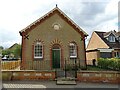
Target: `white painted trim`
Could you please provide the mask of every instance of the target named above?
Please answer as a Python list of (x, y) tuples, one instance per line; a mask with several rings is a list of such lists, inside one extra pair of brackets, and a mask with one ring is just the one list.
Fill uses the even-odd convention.
[[(43, 58), (43, 48), (44, 50), (42, 43), (40, 42), (36, 42), (34, 45), (34, 58), (36, 59), (38, 59), (41, 58), (39, 59)], [(42, 56), (37, 57), (39, 56), (35, 56), (35, 45), (37, 45), (38, 44), (42, 46)]]
[(70, 58), (77, 58), (77, 54), (76, 56), (70, 56)]
[(101, 52), (111, 52), (115, 49), (110, 49), (104, 48), (106, 49), (97, 49)]
[(34, 56), (35, 59), (43, 58), (43, 55), (42, 57), (38, 57)]

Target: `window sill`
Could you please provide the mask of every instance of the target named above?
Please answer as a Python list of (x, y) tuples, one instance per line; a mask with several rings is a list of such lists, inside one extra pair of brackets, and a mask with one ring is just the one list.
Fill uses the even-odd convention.
[(43, 60), (43, 58), (34, 58), (34, 60)]
[(77, 59), (77, 55), (76, 57), (70, 57), (70, 59)]

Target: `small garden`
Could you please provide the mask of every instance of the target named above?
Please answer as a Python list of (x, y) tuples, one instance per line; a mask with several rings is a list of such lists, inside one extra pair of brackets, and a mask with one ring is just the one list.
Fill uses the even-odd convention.
[(69, 71), (70, 70), (82, 70), (95, 71), (120, 71), (120, 58), (100, 58), (99, 60), (94, 62), (93, 65), (87, 65), (87, 67), (85, 66), (81, 66), (70, 63), (67, 64), (65, 70)]
[(118, 58), (100, 58), (97, 63), (97, 65), (89, 65), (87, 66), (87, 70), (98, 71), (104, 71), (109, 70), (116, 71), (120, 71), (120, 59)]

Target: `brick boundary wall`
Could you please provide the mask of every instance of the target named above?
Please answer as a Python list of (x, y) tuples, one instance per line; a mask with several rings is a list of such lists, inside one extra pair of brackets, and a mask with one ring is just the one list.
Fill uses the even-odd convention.
[(106, 83), (111, 83), (120, 84), (120, 72), (112, 71), (78, 71), (77, 74), (77, 80), (83, 82), (98, 82), (101, 83), (99, 82)]
[[(55, 71), (36, 71), (30, 70), (32, 71), (28, 70), (30, 71), (26, 70), (28, 71), (21, 70), (23, 71), (2, 71), (2, 78), (3, 76), (2, 80), (55, 80)], [(8, 75), (8, 77), (4, 77), (7, 76)]]
[[(111, 83), (120, 84), (120, 72), (110, 71), (78, 71), (77, 74), (77, 81), (84, 82), (96, 82), (101, 83), (99, 82), (104, 83)], [(55, 80), (55, 71), (36, 71), (30, 70), (32, 71), (28, 70), (30, 71), (26, 70), (27, 71), (23, 70), (20, 70), (22, 71), (2, 71), (2, 78), (3, 76), (2, 80)]]

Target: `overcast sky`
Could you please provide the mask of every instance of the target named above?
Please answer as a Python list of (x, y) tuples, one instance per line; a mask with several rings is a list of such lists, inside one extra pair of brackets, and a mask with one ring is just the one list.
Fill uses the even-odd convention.
[(118, 31), (118, 1), (120, 0), (1, 0), (0, 3), (0, 46), (2, 46), (6, 48), (9, 47), (15, 43), (21, 43), (21, 36), (19, 35), (19, 31), (23, 29), (34, 21), (42, 16), (54, 8), (55, 8), (55, 5), (58, 4), (58, 7), (68, 16), (76, 23), (86, 32), (90, 35), (86, 41), (87, 43), (92, 33), (92, 32), (96, 30), (97, 31), (109, 31), (114, 30)]

